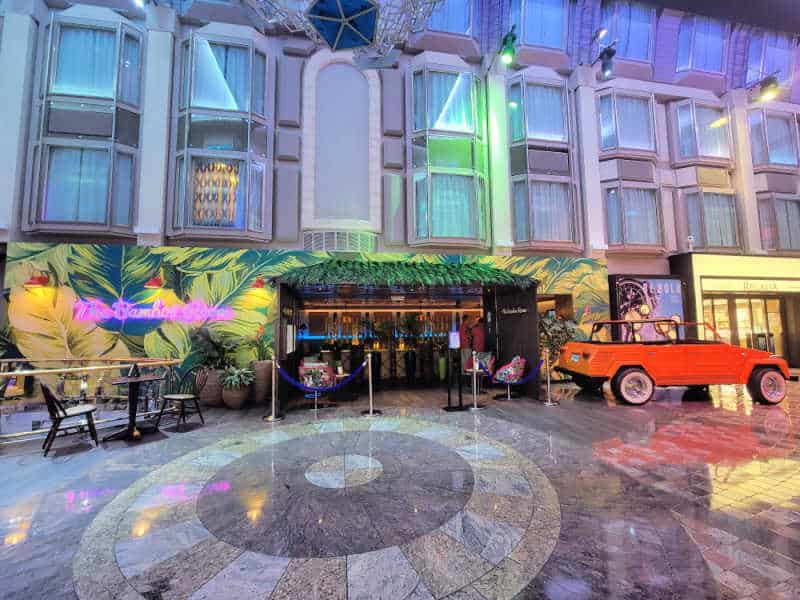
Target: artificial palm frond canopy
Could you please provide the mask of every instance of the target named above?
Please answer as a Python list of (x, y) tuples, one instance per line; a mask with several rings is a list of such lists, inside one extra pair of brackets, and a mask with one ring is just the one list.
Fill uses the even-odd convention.
[(294, 287), (329, 285), (396, 286), (427, 286), (436, 287), (500, 285), (509, 285), (527, 289), (537, 282), (533, 279), (517, 275), (485, 264), (475, 263), (451, 263), (359, 261), (336, 259), (330, 259), (314, 265), (299, 268), (286, 272), (278, 280)]

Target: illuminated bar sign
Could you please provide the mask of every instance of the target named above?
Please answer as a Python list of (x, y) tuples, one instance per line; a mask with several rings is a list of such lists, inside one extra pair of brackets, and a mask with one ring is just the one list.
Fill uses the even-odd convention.
[(161, 300), (157, 300), (150, 306), (141, 306), (122, 300), (117, 301), (110, 306), (97, 299), (77, 300), (74, 307), (74, 317), (80, 321), (99, 322), (113, 320), (125, 321), (130, 320), (146, 320), (175, 321), (185, 323), (192, 323), (208, 321), (227, 321), (234, 319), (234, 311), (227, 307), (212, 307), (199, 300), (195, 300), (185, 304), (166, 306)]

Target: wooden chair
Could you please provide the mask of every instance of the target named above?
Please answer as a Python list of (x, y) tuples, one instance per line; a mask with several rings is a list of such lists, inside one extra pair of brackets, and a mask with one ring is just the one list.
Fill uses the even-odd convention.
[(94, 421), (95, 405), (83, 404), (72, 407), (65, 407), (55, 396), (48, 386), (42, 382), (41, 388), (48, 410), (52, 424), (47, 436), (42, 446), (46, 457), (59, 431), (63, 429), (69, 436), (69, 429), (76, 429), (71, 433), (82, 433), (84, 429), (84, 423), (64, 423), (67, 419), (85, 418), (89, 432), (97, 447), (98, 439)]
[[(181, 423), (186, 424), (188, 415), (196, 413), (199, 417), (202, 424), (204, 424), (204, 418), (201, 411), (199, 401), (199, 395), (206, 383), (208, 375), (207, 369), (201, 366), (194, 366), (180, 377), (177, 371), (172, 370), (167, 379), (167, 392), (163, 396), (163, 403), (156, 421), (156, 429), (159, 426), (162, 416), (169, 405), (178, 405), (177, 412), (178, 417), (176, 427), (180, 430)], [(187, 404), (189, 409), (187, 412)]]

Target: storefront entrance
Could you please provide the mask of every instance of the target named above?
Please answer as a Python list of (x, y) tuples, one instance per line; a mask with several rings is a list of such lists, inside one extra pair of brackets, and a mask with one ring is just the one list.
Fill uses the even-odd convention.
[(703, 296), (703, 320), (713, 325), (722, 338), (731, 343), (742, 347), (758, 349), (786, 357), (785, 326), (785, 301), (779, 297), (759, 296), (715, 295)]

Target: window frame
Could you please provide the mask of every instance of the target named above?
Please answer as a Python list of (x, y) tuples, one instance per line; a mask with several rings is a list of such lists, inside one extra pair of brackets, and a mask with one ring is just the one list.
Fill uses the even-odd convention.
[[(772, 110), (762, 106), (763, 107), (754, 108), (747, 111), (748, 127), (748, 134), (751, 146), (751, 156), (753, 155), (752, 146), (754, 142), (753, 131), (750, 121), (751, 116), (755, 114), (760, 114), (763, 126), (763, 139), (765, 154), (767, 161), (766, 163), (756, 163), (753, 157), (753, 164), (754, 170), (774, 170), (778, 169), (794, 173), (800, 168), (800, 130), (798, 130), (798, 122), (796, 113)], [(767, 121), (768, 117), (788, 118), (791, 122), (792, 138), (792, 142), (794, 150), (795, 164), (791, 165), (776, 163), (772, 163), (770, 159), (770, 148), (769, 135)]]
[[(795, 52), (798, 46), (797, 35), (793, 35), (788, 33), (763, 29), (755, 29), (750, 33), (744, 59), (745, 60), (744, 69), (744, 82), (745, 86), (751, 85), (758, 82), (763, 78), (771, 74), (764, 71), (767, 57), (767, 35), (774, 34), (780, 36), (788, 37), (790, 46), (789, 51), (789, 62), (787, 66), (787, 78), (783, 79), (778, 77), (779, 82), (782, 86), (791, 80), (790, 76), (794, 69), (795, 65)], [(759, 64), (759, 74), (757, 78), (751, 80), (748, 76), (749, 72), (749, 65), (750, 47), (756, 37), (760, 37), (762, 42)]]
[[(655, 97), (653, 93), (635, 91), (621, 90), (611, 87), (597, 90), (595, 102), (598, 122), (598, 144), (601, 156), (608, 157), (617, 155), (636, 156), (651, 158), (657, 156), (659, 148), (657, 131), (656, 126)], [(649, 105), (650, 129), (652, 141), (652, 149), (631, 148), (620, 144), (618, 109), (617, 100), (618, 96), (629, 98), (646, 99)], [(601, 98), (612, 95), (612, 112), (616, 142), (615, 146), (610, 148), (603, 148), (602, 133), (600, 125), (601, 111)]]
[[(577, 187), (570, 176), (537, 174), (530, 174), (516, 175), (511, 178), (510, 194), (510, 213), (511, 217), (513, 246), (518, 249), (544, 249), (573, 252), (580, 249), (580, 238), (581, 234), (579, 208), (577, 200)], [(566, 185), (570, 210), (568, 219), (572, 240), (543, 240), (535, 238), (534, 229), (532, 187), (534, 183), (557, 183)], [(521, 182), (525, 183), (527, 191), (527, 202), (528, 240), (521, 241), (516, 239), (516, 226), (517, 218), (514, 197), (514, 185)]]
[[(274, 157), (273, 150), (274, 119), (271, 104), (273, 100), (275, 65), (265, 43), (259, 44), (251, 38), (193, 32), (176, 42), (173, 55), (175, 61), (173, 91), (178, 99), (173, 110), (170, 160), (168, 236), (176, 238), (242, 238), (263, 242), (272, 240), (272, 194)], [(193, 159), (218, 159), (224, 161), (241, 161), (246, 179), (243, 206), (243, 228), (190, 224), (191, 210), (189, 203), (193, 193), (193, 179), (190, 175)], [(208, 43), (248, 49), (249, 75), (248, 107), (245, 111), (194, 106), (195, 72), (199, 39)], [(240, 151), (189, 147), (192, 116), (223, 119), (243, 119), (247, 131), (245, 149)], [(260, 228), (251, 228), (252, 168), (256, 162), (264, 167), (261, 195)], [(255, 112), (257, 53), (264, 56), (264, 114)], [(265, 137), (264, 154), (256, 153), (252, 141), (255, 127), (263, 127)], [(181, 160), (185, 181), (180, 182), (181, 173), (177, 166)]]
[[(665, 248), (664, 221), (660, 186), (654, 183), (638, 182), (623, 180), (604, 182), (602, 186), (606, 241), (610, 251), (650, 252), (654, 251), (663, 252)], [(608, 206), (608, 192), (613, 189), (617, 189), (621, 204), (624, 202), (624, 189), (649, 190), (654, 193), (656, 210), (656, 223), (658, 234), (658, 241), (651, 243), (632, 243), (627, 241), (625, 233), (625, 213), (624, 206), (621, 206), (620, 217), (620, 229), (622, 236), (622, 242), (611, 242), (610, 237), (610, 212)]]
[(783, 255), (800, 255), (800, 232), (798, 235), (798, 246), (795, 248), (787, 248), (782, 246), (782, 241), (780, 238), (780, 230), (776, 228), (775, 235), (775, 244), (771, 246), (765, 242), (765, 235), (761, 214), (762, 206), (767, 206), (771, 214), (772, 220), (777, 226), (777, 209), (776, 204), (779, 202), (792, 202), (800, 206), (800, 196), (793, 194), (771, 193), (758, 194), (757, 199), (757, 212), (759, 228), (759, 235), (762, 249), (770, 254)]
[[(525, 16), (527, 4), (530, 0), (519, 0), (520, 4), (519, 25), (518, 29), (520, 33), (518, 37), (520, 45), (530, 48), (541, 49), (559, 52), (566, 52), (569, 41), (570, 15), (570, 8), (571, 4), (570, 0), (561, 0), (562, 4), (563, 27), (562, 28), (562, 38), (560, 46), (556, 47), (539, 44), (527, 43), (525, 35)], [(509, 22), (513, 24), (514, 20), (511, 9), (509, 5)]]
[(600, 26), (606, 28), (610, 34), (606, 36), (608, 39), (608, 44), (599, 41), (598, 46), (599, 50), (604, 49), (613, 41), (618, 29), (619, 11), (620, 1), (644, 5), (650, 10), (650, 18), (648, 38), (648, 50), (646, 59), (628, 57), (621, 54), (618, 49), (616, 59), (641, 64), (653, 65), (654, 59), (655, 48), (654, 39), (655, 28), (657, 20), (656, 8), (646, 2), (642, 2), (638, 0), (604, 0), (613, 3), (614, 8), (613, 12), (612, 23), (602, 23), (602, 1), (601, 4), (601, 21)]
[[(731, 166), (735, 159), (735, 149), (731, 126), (732, 121), (729, 106), (689, 98), (671, 103), (671, 135), (673, 149), (672, 160), (673, 164), (680, 165), (701, 163), (719, 166)], [(715, 157), (701, 154), (696, 112), (698, 106), (723, 111), (723, 117), (727, 119), (725, 125), (729, 156), (725, 158), (721, 157)], [(692, 128), (696, 152), (694, 156), (682, 157), (680, 149), (680, 128), (678, 118), (678, 111), (680, 107), (686, 105), (691, 105)]]
[(474, 17), (476, 12), (473, 0), (466, 0), (469, 13), (468, 21), (469, 23), (469, 31), (465, 33), (461, 32), (455, 32), (429, 27), (430, 17), (425, 25), (425, 31), (431, 32), (437, 34), (444, 35), (457, 36), (465, 38), (472, 38), (476, 37), (475, 30), (475, 21)]
[[(510, 113), (506, 120), (507, 136), (510, 146), (526, 143), (531, 143), (539, 147), (543, 147), (565, 149), (569, 149), (572, 136), (568, 96), (568, 89), (566, 80), (551, 78), (533, 78), (523, 74), (509, 79), (506, 84), (506, 106), (509, 101), (511, 88), (516, 85), (520, 85), (521, 97), (522, 122), (524, 135), (521, 139), (513, 139)], [(564, 141), (533, 137), (529, 134), (527, 106), (528, 86), (548, 87), (561, 89), (562, 108), (564, 119)]]
[[(693, 252), (698, 250), (727, 254), (740, 254), (742, 250), (742, 227), (739, 216), (738, 197), (734, 189), (726, 188), (714, 188), (699, 186), (695, 186), (681, 190), (680, 196), (687, 237), (690, 235), (689, 218), (688, 196), (697, 194), (701, 202), (700, 223), (703, 236), (703, 244), (698, 243), (698, 239), (693, 241)], [(705, 221), (705, 194), (711, 194), (731, 196), (735, 226), (736, 244), (732, 246), (711, 246), (707, 244), (708, 233)]]
[[(684, 73), (691, 71), (716, 75), (724, 75), (726, 71), (726, 66), (728, 54), (731, 26), (729, 22), (720, 19), (698, 15), (685, 15), (682, 19), (679, 28), (679, 37), (680, 35), (680, 28), (686, 20), (691, 20), (692, 24), (691, 35), (689, 45), (689, 67), (681, 67), (677, 63), (680, 47), (680, 36), (678, 39), (676, 58), (676, 73)], [(698, 19), (706, 19), (710, 21), (717, 21), (723, 26), (722, 39), (721, 66), (719, 71), (714, 70), (702, 69), (695, 66), (695, 45)]]
[[(408, 204), (407, 208), (408, 220), (408, 246), (458, 246), (484, 248), (489, 245), (491, 227), (487, 208), (489, 204), (487, 196), (490, 192), (488, 176), (488, 156), (484, 156), (484, 163), (487, 167), (487, 173), (480, 172), (476, 165), (476, 152), (480, 149), (487, 153), (485, 146), (488, 139), (486, 124), (481, 120), (480, 100), (486, 98), (485, 84), (479, 74), (471, 70), (450, 65), (424, 64), (409, 69), (407, 73), (407, 126), (410, 133), (406, 136), (407, 156), (412, 157), (415, 142), (423, 138), (427, 149), (430, 138), (455, 138), (471, 140), (473, 161), (472, 168), (432, 166), (428, 158), (423, 166), (414, 167), (410, 159), (406, 175)], [(476, 238), (462, 237), (444, 237), (432, 235), (431, 211), (433, 174), (469, 176), (473, 179), (476, 205), (474, 227), (477, 234)], [(429, 73), (441, 73), (470, 76), (470, 94), (474, 131), (468, 132), (429, 128)], [(425, 176), (427, 237), (418, 237), (417, 191), (415, 183), (421, 174)], [(415, 129), (415, 76), (422, 72), (424, 113), (424, 129)], [(484, 89), (479, 93), (481, 85)]]

